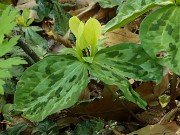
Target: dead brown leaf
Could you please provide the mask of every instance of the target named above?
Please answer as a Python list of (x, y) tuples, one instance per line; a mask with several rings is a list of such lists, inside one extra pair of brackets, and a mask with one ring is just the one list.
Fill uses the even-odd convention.
[(73, 108), (70, 109), (71, 114), (73, 114), (76, 116), (83, 116), (83, 115), (87, 116), (100, 117), (106, 120), (110, 120), (108, 119), (115, 120), (124, 120), (131, 116), (128, 111), (129, 110), (125, 109), (122, 105), (122, 101), (127, 107), (128, 108), (133, 111), (137, 111), (139, 108), (135, 105), (122, 99), (115, 99), (112, 94), (113, 90), (114, 92), (118, 89), (117, 88), (116, 86), (110, 86), (111, 92), (106, 88), (103, 90), (102, 95), (103, 98), (99, 99), (95, 99), (94, 101), (90, 102), (85, 102), (78, 105)]
[(173, 122), (163, 125), (161, 124), (149, 125), (136, 131), (129, 134), (127, 135), (179, 135), (179, 131), (180, 127), (175, 123), (177, 122)]
[(166, 89), (167, 90), (169, 88), (170, 74), (166, 74), (163, 78), (161, 82), (161, 83), (156, 86), (155, 87), (153, 91), (154, 91), (154, 95), (157, 97), (158, 97), (164, 93)]
[(24, 10), (22, 9), (32, 8), (37, 5), (35, 0), (19, 0), (16, 7), (22, 10)]
[(109, 32), (104, 35), (104, 38), (106, 38), (106, 46), (110, 46), (121, 43), (128, 42), (134, 43), (138, 43), (140, 42), (139, 37), (137, 34), (133, 33), (127, 29), (125, 28), (119, 28), (121, 29), (117, 29), (113, 31)]

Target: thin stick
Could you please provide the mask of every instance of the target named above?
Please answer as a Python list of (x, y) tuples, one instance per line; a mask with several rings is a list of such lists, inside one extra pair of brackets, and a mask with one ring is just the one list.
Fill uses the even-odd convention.
[(34, 62), (38, 62), (40, 59), (40, 57), (29, 47), (25, 41), (22, 40), (24, 39), (19, 39), (18, 42), (17, 46), (18, 45), (21, 49), (22, 47), (22, 49), (25, 53), (31, 57)]
[(173, 74), (173, 78), (170, 89), (171, 96), (171, 100), (169, 106), (170, 104), (170, 109), (172, 109), (176, 107), (176, 103), (175, 102), (177, 91), (176, 92), (177, 88), (177, 84), (178, 78), (177, 80), (178, 76), (175, 74)]
[(64, 46), (68, 48), (72, 48), (73, 46), (69, 40), (59, 35), (53, 35), (54, 39), (59, 42), (63, 44)]

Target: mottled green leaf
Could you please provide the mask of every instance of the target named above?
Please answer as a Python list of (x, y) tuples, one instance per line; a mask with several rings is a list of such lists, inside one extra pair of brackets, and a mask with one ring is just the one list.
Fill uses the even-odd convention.
[(116, 45), (111, 47), (100, 50), (97, 54), (94, 59), (94, 64), (95, 64), (102, 67), (103, 68), (108, 69), (111, 71), (113, 70), (114, 73), (125, 77), (132, 78), (136, 80), (143, 81), (151, 81), (160, 82), (162, 78), (163, 72), (163, 67), (155, 63), (157, 62), (155, 61), (149, 57), (149, 56), (143, 49), (140, 45), (138, 45), (131, 43), (124, 43), (122, 44)]
[(40, 57), (44, 56), (47, 52), (48, 48), (48, 44), (47, 40), (42, 37), (32, 29), (31, 28), (27, 28), (26, 30), (25, 28), (25, 39), (28, 44), (32, 46), (31, 47), (38, 55)]
[(61, 56), (50, 56), (35, 64), (33, 66), (26, 70), (18, 83), (14, 101), (17, 110), (22, 111), (24, 116), (32, 121), (41, 121), (49, 115), (70, 107), (74, 105), (78, 100), (81, 93), (86, 87), (89, 81), (88, 77), (87, 66), (76, 59), (75, 57), (71, 56), (59, 55)]
[(50, 13), (51, 12), (53, 7), (53, 2), (52, 4), (51, 0), (36, 0), (37, 6), (34, 7), (34, 11), (35, 9), (37, 13), (40, 21), (41, 21), (46, 17), (48, 17)]
[(140, 37), (143, 47), (148, 54), (153, 58), (157, 60), (160, 64), (167, 67), (177, 74), (180, 74), (180, 17), (179, 15), (180, 11), (180, 7), (174, 5), (169, 5), (157, 10), (145, 18), (141, 25), (140, 32)]
[(135, 79), (136, 80), (151, 81), (155, 81), (160, 82), (162, 78), (163, 74), (163, 68), (160, 66), (148, 56), (142, 48), (141, 46), (134, 44), (124, 43), (126, 44), (122, 44), (107, 48), (103, 49), (97, 53), (91, 66), (92, 70), (91, 72), (93, 76), (94, 76), (105, 83), (109, 85), (117, 85), (123, 94), (124, 97), (128, 100), (138, 105), (142, 108), (145, 108), (146, 104), (144, 100), (142, 100), (138, 94), (132, 89), (126, 77)]
[(54, 4), (53, 8), (53, 12), (55, 21), (54, 27), (54, 31), (58, 34), (63, 36), (64, 35), (68, 32), (69, 28), (69, 24), (68, 23), (71, 16), (71, 15), (64, 10), (62, 6), (58, 0), (53, 0), (53, 4)]
[(114, 18), (109, 22), (108, 22), (103, 30), (104, 32), (112, 30), (123, 26), (129, 23), (141, 15), (145, 13), (149, 10), (159, 5), (166, 5), (173, 4), (173, 2), (166, 0), (126, 0), (118, 9), (118, 13), (116, 17)]
[(99, 65), (99, 63), (98, 62), (94, 62), (92, 65), (92, 67), (91, 74), (98, 79), (104, 82), (105, 84), (110, 85), (117, 85), (120, 90), (120, 91), (125, 98), (126, 99), (136, 104), (140, 107), (144, 109), (145, 109), (146, 105), (147, 105), (145, 101), (142, 99), (140, 97), (131, 87), (130, 84), (127, 79), (118, 73), (119, 72), (114, 70), (108, 69), (111, 67), (109, 66)]
[(125, 0), (95, 0), (93, 1), (98, 2), (101, 7), (106, 8), (111, 8), (119, 5)]

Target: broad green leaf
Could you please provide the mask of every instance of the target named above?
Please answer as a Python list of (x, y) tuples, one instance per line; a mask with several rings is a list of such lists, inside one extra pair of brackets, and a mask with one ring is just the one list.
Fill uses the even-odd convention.
[(95, 77), (100, 80), (104, 82), (105, 84), (110, 85), (117, 85), (120, 90), (120, 91), (125, 98), (126, 99), (136, 104), (140, 107), (144, 109), (145, 109), (146, 105), (146, 102), (142, 99), (140, 97), (131, 87), (127, 79), (118, 73), (118, 69), (117, 71), (109, 68), (114, 66), (109, 66), (99, 65), (99, 63), (98, 62), (94, 62), (91, 67), (91, 73), (93, 77)]
[(94, 64), (106, 69), (108, 69), (118, 75), (130, 78), (141, 81), (151, 81), (160, 82), (162, 78), (163, 74), (163, 67), (155, 63), (157, 62), (155, 61), (149, 57), (149, 56), (143, 49), (140, 45), (138, 45), (131, 43), (124, 43), (122, 44), (116, 45), (111, 47), (100, 50), (96, 55), (94, 59)]
[(47, 57), (26, 70), (18, 83), (14, 101), (17, 110), (22, 111), (24, 116), (28, 119), (32, 121), (41, 121), (48, 116), (55, 113), (72, 106), (77, 102), (79, 97), (81, 93), (86, 87), (89, 81), (88, 76), (87, 65), (77, 60), (75, 57), (71, 56), (59, 55), (61, 56), (51, 56)]
[(169, 5), (159, 9), (145, 18), (141, 25), (140, 32), (140, 37), (143, 47), (148, 54), (153, 58), (157, 60), (160, 64), (166, 67), (167, 67), (177, 74), (180, 74), (180, 17), (179, 15), (180, 11), (180, 7), (174, 5)]
[(159, 5), (162, 6), (162, 5), (166, 5), (173, 4), (173, 2), (169, 0), (127, 0), (119, 7), (117, 16), (110, 21), (111, 22), (108, 22), (103, 30), (104, 32), (112, 30), (123, 26), (129, 23), (141, 15), (145, 13), (151, 9)]
[(98, 2), (101, 7), (106, 8), (112, 8), (119, 5), (124, 1), (122, 0), (95, 0), (93, 1)]

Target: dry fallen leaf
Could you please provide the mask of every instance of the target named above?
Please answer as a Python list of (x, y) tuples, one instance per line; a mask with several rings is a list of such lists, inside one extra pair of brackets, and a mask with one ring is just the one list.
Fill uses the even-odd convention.
[(109, 32), (104, 35), (104, 38), (106, 38), (106, 46), (110, 46), (121, 43), (128, 42), (134, 43), (138, 43), (140, 42), (139, 37), (137, 34), (133, 33), (127, 29), (125, 28), (119, 28), (121, 29), (117, 29), (113, 31)]
[(19, 0), (16, 7), (22, 10), (24, 10), (22, 9), (32, 8), (37, 5), (35, 0)]
[(30, 13), (29, 18), (38, 19), (39, 19), (39, 18), (36, 11), (31, 9), (35, 6), (37, 6), (36, 1), (34, 0), (19, 0), (16, 7), (17, 8), (21, 10), (28, 9), (30, 9)]
[(90, 102), (84, 102), (77, 105), (70, 109), (70, 112), (76, 116), (89, 116), (100, 117), (106, 120), (110, 120), (108, 119), (115, 120), (124, 120), (131, 116), (128, 111), (122, 105), (122, 103), (125, 104), (126, 107), (130, 109), (128, 110), (135, 111), (139, 109), (136, 105), (135, 105), (122, 99), (116, 99), (114, 98), (112, 93), (113, 92), (115, 92), (116, 92), (117, 88), (116, 86), (109, 86), (112, 92), (110, 91), (106, 88), (103, 90), (102, 95), (103, 98), (99, 99), (95, 99), (94, 101)]
[(127, 135), (179, 135), (179, 131), (178, 131), (180, 127), (175, 123), (177, 122), (173, 122), (163, 125), (161, 124), (149, 125), (136, 131), (129, 134)]
[(171, 78), (169, 73), (167, 73), (163, 78), (160, 84), (156, 85), (154, 89), (153, 90), (155, 96), (158, 97), (162, 95), (165, 91), (166, 90), (169, 88), (169, 84), (170, 78)]
[(127, 135), (136, 135), (134, 134), (141, 135), (166, 135), (164, 134), (169, 135), (180, 135), (179, 133), (180, 126), (176, 124), (176, 122), (172, 120), (175, 118), (175, 117), (177, 113), (180, 109), (180, 107), (179, 109), (178, 107), (170, 111), (165, 115), (164, 115), (158, 123), (154, 125), (149, 125), (136, 131), (129, 134)]

